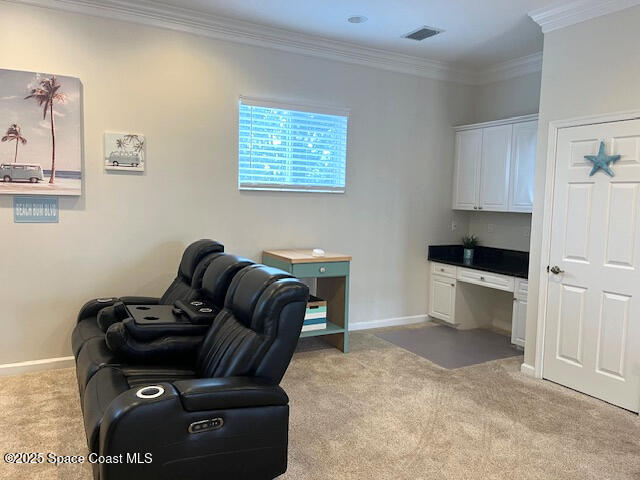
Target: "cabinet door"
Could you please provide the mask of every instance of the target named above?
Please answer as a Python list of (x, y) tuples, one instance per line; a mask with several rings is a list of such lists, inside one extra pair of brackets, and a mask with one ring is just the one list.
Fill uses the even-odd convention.
[(531, 213), (533, 206), (534, 182), (534, 175), (536, 155), (537, 137), (537, 121), (514, 124), (513, 131), (511, 166), (511, 173), (509, 203), (509, 211)]
[(456, 132), (454, 179), (454, 189), (453, 208), (463, 210), (471, 210), (478, 207), (479, 183), (479, 172), (482, 149), (482, 129)]
[(430, 300), (430, 316), (434, 317), (453, 324), (455, 320), (455, 297), (456, 281), (450, 278), (434, 275), (431, 277)]
[(483, 129), (481, 170), (480, 179), (480, 197), (479, 206), (481, 210), (498, 211), (504, 211), (508, 209), (511, 149), (513, 125), (505, 125), (503, 126), (491, 127)]
[(520, 346), (524, 348), (525, 344), (526, 317), (527, 305), (527, 300), (520, 297), (515, 297), (513, 302), (512, 325), (512, 335), (511, 342), (516, 345)]

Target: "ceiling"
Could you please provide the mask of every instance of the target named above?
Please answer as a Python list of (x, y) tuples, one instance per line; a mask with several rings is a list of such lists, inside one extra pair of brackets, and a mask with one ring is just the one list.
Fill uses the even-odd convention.
[[(195, 11), (313, 35), (364, 46), (440, 61), (466, 69), (482, 69), (500, 63), (542, 51), (543, 36), (538, 25), (526, 15), (530, 11), (552, 5), (569, 4), (574, 0), (240, 0), (153, 0), (153, 3), (162, 3)], [(419, 42), (401, 38), (405, 34), (424, 25), (446, 30), (438, 36)], [(347, 17), (360, 14), (368, 18), (367, 23), (353, 24), (347, 22)]]

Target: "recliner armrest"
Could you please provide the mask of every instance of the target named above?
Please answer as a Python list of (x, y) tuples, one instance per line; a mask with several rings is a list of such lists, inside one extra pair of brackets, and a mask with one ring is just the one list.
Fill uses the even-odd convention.
[(77, 323), (86, 318), (95, 317), (102, 308), (110, 306), (121, 300), (117, 297), (104, 297), (90, 300), (83, 305), (80, 310), (77, 319)]
[(156, 297), (128, 296), (123, 297), (107, 297), (92, 299), (85, 303), (81, 308), (77, 318), (77, 323), (86, 318), (95, 317), (102, 308), (110, 306), (117, 302), (122, 302), (126, 304), (149, 305), (153, 305), (158, 304), (160, 299)]
[(287, 405), (289, 400), (287, 395), (281, 387), (256, 378), (246, 377), (228, 377), (224, 378), (209, 378), (186, 380), (180, 380), (173, 383), (180, 396), (185, 411), (198, 411), (235, 408), (270, 406)]
[(125, 296), (119, 298), (123, 303), (133, 305), (155, 305), (159, 304), (160, 298), (156, 297), (136, 296)]

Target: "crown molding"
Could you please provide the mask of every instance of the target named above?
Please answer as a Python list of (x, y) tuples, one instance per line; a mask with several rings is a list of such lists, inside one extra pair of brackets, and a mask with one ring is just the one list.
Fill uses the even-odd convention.
[(547, 33), (562, 28), (635, 6), (640, 5), (640, 0), (576, 0), (571, 3), (538, 9), (531, 12), (529, 14), (533, 21), (540, 25), (543, 33)]
[(310, 56), (435, 79), (470, 85), (479, 85), (510, 78), (541, 70), (540, 53), (495, 65), (486, 70), (475, 70), (457, 67), (445, 62), (333, 40), (326, 38), (214, 15), (149, 0), (3, 0), (8, 2), (106, 18), (189, 33), (216, 39)]
[(482, 71), (477, 74), (476, 83), (480, 85), (496, 82), (518, 77), (532, 73), (541, 72), (543, 55), (541, 51), (533, 54), (500, 63), (492, 66)]

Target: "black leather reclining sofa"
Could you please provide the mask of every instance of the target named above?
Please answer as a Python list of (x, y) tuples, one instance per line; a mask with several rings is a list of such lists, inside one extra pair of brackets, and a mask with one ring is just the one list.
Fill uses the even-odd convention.
[[(80, 342), (77, 359), (77, 374), (89, 452), (105, 462), (93, 464), (94, 480), (199, 479), (272, 479), (286, 471), (288, 436), (288, 396), (278, 385), (288, 366), (301, 330), (309, 292), (307, 286), (285, 272), (222, 252), (221, 245), (210, 241), (200, 241), (189, 246), (183, 257), (178, 276), (187, 287), (166, 306), (159, 301), (137, 303), (129, 297), (108, 302), (100, 309), (96, 300), (83, 306), (76, 331), (87, 320), (97, 322)], [(193, 280), (198, 269), (204, 270), (195, 286)], [(75, 350), (80, 335), (74, 331)], [(189, 269), (182, 267), (185, 261), (191, 265)], [(214, 243), (218, 251), (210, 251)], [(109, 319), (99, 323), (101, 316)]]

